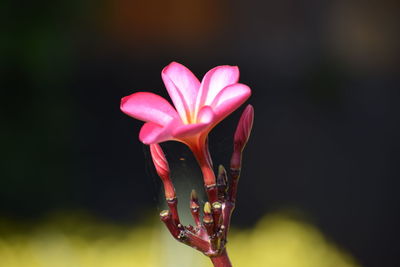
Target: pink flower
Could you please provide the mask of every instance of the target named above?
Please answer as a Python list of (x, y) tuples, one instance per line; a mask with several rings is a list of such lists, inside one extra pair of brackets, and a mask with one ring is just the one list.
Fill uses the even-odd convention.
[(251, 94), (250, 88), (243, 84), (238, 83), (239, 75), (239, 69), (235, 66), (219, 66), (208, 71), (201, 82), (197, 79), (191, 71), (179, 63), (173, 62), (162, 70), (162, 78), (175, 108), (165, 99), (155, 94), (147, 92), (138, 92), (123, 98), (121, 102), (121, 110), (129, 116), (146, 122), (140, 131), (139, 138), (144, 144), (152, 144), (170, 140), (180, 141), (188, 145), (195, 155), (202, 169), (207, 184), (215, 183), (214, 173), (209, 173), (211, 164), (206, 145), (206, 140), (209, 132), (222, 120), (244, 103)]

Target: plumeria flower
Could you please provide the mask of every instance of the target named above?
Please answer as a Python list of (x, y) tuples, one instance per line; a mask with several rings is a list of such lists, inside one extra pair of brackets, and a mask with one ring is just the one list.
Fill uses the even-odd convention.
[(129, 116), (146, 122), (141, 129), (139, 139), (145, 144), (153, 144), (171, 140), (179, 141), (188, 145), (197, 159), (202, 169), (206, 185), (215, 184), (215, 178), (207, 148), (207, 137), (209, 132), (222, 120), (230, 114), (246, 101), (251, 94), (250, 88), (243, 84), (238, 83), (239, 75), (239, 69), (235, 66), (218, 66), (207, 72), (201, 82), (196, 77), (188, 68), (176, 62), (172, 62), (162, 70), (162, 78), (173, 104), (174, 108), (165, 98), (149, 92), (138, 92), (121, 99), (121, 110)]

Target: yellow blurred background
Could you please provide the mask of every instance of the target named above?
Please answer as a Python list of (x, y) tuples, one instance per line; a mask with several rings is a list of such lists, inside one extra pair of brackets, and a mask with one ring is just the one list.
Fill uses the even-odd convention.
[[(208, 258), (198, 252), (175, 241), (158, 221), (142, 222), (134, 227), (102, 223), (89, 217), (61, 215), (46, 220), (30, 226), (17, 225), (3, 221), (0, 226), (0, 267), (201, 267), (212, 266)], [(284, 213), (276, 213), (264, 217), (254, 228), (246, 230), (233, 229), (228, 246), (228, 252), (234, 265), (239, 267), (360, 267), (353, 258), (325, 238), (323, 234), (310, 224), (295, 217)]]

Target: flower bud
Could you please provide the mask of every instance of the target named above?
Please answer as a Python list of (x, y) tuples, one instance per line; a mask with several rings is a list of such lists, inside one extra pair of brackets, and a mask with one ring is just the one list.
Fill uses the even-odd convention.
[(234, 141), (235, 149), (237, 148), (237, 150), (242, 151), (247, 143), (248, 140), (252, 129), (254, 117), (254, 109), (252, 105), (248, 105), (243, 112), (239, 121), (234, 137)]
[(164, 154), (159, 144), (151, 144), (150, 146), (150, 150), (152, 158), (156, 171), (158, 175), (161, 179), (163, 183), (164, 186), (165, 196), (168, 200), (174, 199), (176, 196), (174, 187), (170, 178), (170, 171), (168, 163)]
[(194, 189), (191, 192), (190, 197), (191, 207), (194, 208), (199, 208), (199, 203), (197, 193)]
[(226, 171), (223, 165), (219, 165), (218, 170), (217, 182), (217, 186), (223, 188), (225, 190), (226, 185), (227, 187), (228, 180)]
[(208, 202), (206, 202), (204, 206), (204, 213), (207, 214), (211, 214), (212, 207), (210, 203)]
[(168, 163), (162, 149), (159, 144), (151, 144), (150, 146), (150, 150), (153, 162), (157, 173), (160, 177), (163, 180), (168, 179), (170, 174), (170, 171)]
[(248, 105), (242, 114), (235, 132), (234, 139), (234, 151), (232, 155), (231, 162), (231, 169), (238, 170), (241, 168), (241, 162), (242, 152), (249, 138), (252, 128), (254, 116), (254, 110), (252, 106)]

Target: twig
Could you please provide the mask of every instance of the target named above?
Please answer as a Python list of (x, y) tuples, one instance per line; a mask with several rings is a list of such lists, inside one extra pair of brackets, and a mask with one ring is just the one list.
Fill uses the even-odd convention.
[(212, 165), (211, 158), (207, 149), (201, 153), (197, 153), (197, 160), (201, 166), (205, 182), (205, 189), (209, 201), (204, 204), (204, 215), (202, 220), (200, 220), (199, 202), (196, 191), (192, 190), (190, 198), (190, 209), (194, 221), (195, 227), (191, 225), (184, 227), (180, 222), (177, 207), (178, 202), (173, 185), (170, 178), (170, 174), (168, 163), (162, 150), (159, 145), (150, 145), (152, 158), (158, 174), (162, 180), (164, 185), (165, 194), (169, 210), (165, 210), (160, 213), (160, 218), (165, 224), (172, 236), (179, 241), (202, 252), (210, 258), (215, 267), (232, 267), (226, 249), (227, 237), (229, 230), (232, 213), (235, 207), (238, 185), (242, 164), (242, 152), (247, 142), (252, 128), (254, 113), (252, 106), (249, 105), (243, 113), (239, 121), (234, 137), (234, 147), (231, 159), (230, 168), (230, 180), (225, 169), (222, 165), (219, 166), (217, 180), (212, 170)]

